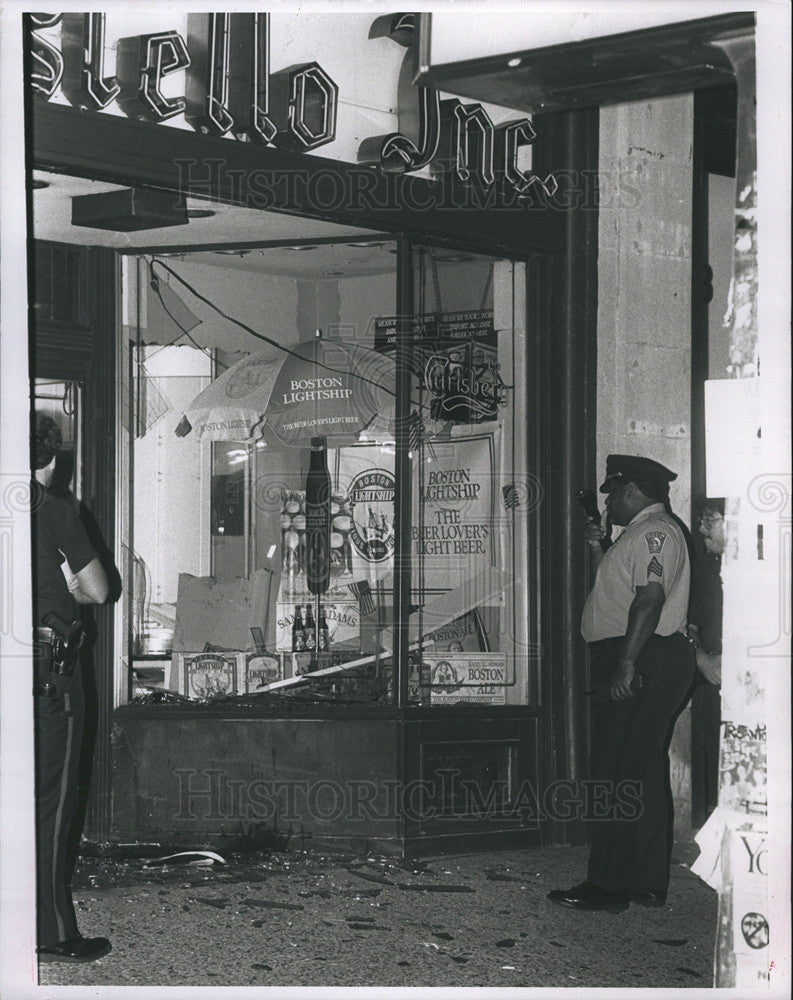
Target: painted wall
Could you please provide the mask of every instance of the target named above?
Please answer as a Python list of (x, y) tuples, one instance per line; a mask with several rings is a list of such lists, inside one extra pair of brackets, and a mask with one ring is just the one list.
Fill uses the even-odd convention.
[(732, 277), (734, 230), (735, 226), (734, 214), (736, 194), (736, 178), (710, 174), (708, 178), (708, 206), (709, 212), (708, 235), (708, 261), (713, 270), (713, 298), (709, 304), (708, 317), (709, 379), (723, 379), (728, 377), (728, 367), (730, 363), (730, 328), (725, 319), (729, 310), (729, 290)]
[[(597, 441), (597, 473), (601, 478), (609, 452), (650, 456), (679, 474), (671, 489), (672, 508), (689, 524), (690, 510), (690, 371), (691, 349), (690, 307), (693, 103), (691, 94), (658, 100), (637, 102), (600, 109), (600, 145), (601, 199), (599, 227)], [(686, 708), (677, 722), (670, 751), (672, 789), (675, 800), (675, 836), (690, 837), (690, 710)]]

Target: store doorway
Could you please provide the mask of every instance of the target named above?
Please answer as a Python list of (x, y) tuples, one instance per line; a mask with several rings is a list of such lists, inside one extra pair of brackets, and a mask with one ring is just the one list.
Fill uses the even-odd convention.
[[(699, 527), (706, 499), (710, 517), (713, 498), (707, 498), (705, 439), (705, 381), (730, 378), (729, 321), (734, 233), (737, 95), (736, 84), (694, 92), (694, 149), (692, 217), (692, 380), (691, 519), (695, 555), (692, 589), (700, 592), (707, 584), (711, 596), (706, 603), (697, 593), (692, 593), (693, 607), (716, 607), (714, 613), (721, 617), (719, 566), (720, 558), (705, 550)], [(698, 672), (691, 703), (691, 825), (696, 829), (702, 827), (718, 802), (719, 735), (721, 712), (719, 688)]]

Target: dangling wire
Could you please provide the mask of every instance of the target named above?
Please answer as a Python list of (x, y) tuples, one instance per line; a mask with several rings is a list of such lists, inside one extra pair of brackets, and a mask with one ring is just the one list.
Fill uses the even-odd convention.
[[(194, 346), (212, 360), (212, 353), (202, 347), (191, 335), (189, 331), (183, 327), (169, 309), (163, 297), (159, 283), (159, 278), (153, 272), (153, 261), (148, 264), (150, 273), (150, 286), (157, 296), (166, 314), (172, 321), (182, 332), (170, 342), (162, 346), (161, 350), (174, 345), (182, 336), (186, 336)], [(157, 350), (151, 357), (146, 360), (150, 361), (161, 352)]]
[[(197, 298), (211, 308), (223, 318), (244, 330), (254, 337), (283, 352), (296, 358), (302, 362), (306, 360), (304, 356), (288, 348), (269, 337), (255, 330), (243, 322), (228, 314), (213, 302), (198, 292), (195, 288), (168, 265), (158, 258), (152, 258), (148, 265), (153, 279), (157, 280), (153, 268), (155, 263), (161, 267), (170, 274)], [(355, 378), (367, 383), (395, 397), (397, 392), (354, 371)], [(343, 375), (350, 374), (348, 370), (335, 368), (323, 361), (317, 359), (315, 363), (320, 367), (328, 371)]]
[(491, 261), (490, 267), (488, 269), (488, 273), (479, 309), (480, 312), (484, 312), (486, 307), (487, 302), (492, 284), (493, 278), (494, 265)]
[(431, 272), (433, 281), (435, 301), (435, 311), (438, 315), (442, 314), (443, 310), (440, 284), (436, 260), (434, 254), (430, 252), (429, 255), (431, 263)]
[(76, 383), (73, 381), (69, 381), (64, 384), (63, 398), (61, 403), (63, 412), (70, 417), (74, 416), (76, 408)]

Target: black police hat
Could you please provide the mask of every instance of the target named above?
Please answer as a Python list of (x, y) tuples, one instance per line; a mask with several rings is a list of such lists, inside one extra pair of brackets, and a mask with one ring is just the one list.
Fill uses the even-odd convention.
[(615, 485), (640, 480), (652, 483), (664, 489), (668, 489), (669, 483), (677, 478), (677, 474), (671, 471), (659, 463), (651, 459), (639, 456), (625, 455), (608, 455), (606, 463), (606, 479), (600, 487), (600, 493), (608, 493)]

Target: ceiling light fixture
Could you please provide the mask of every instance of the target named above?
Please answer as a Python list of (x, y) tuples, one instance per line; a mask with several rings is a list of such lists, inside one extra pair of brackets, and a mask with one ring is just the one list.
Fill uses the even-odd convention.
[(71, 197), (71, 224), (75, 226), (123, 232), (129, 232), (169, 227), (188, 224), (188, 220), (184, 197), (176, 198), (172, 192), (144, 189), (125, 188), (117, 190)]

